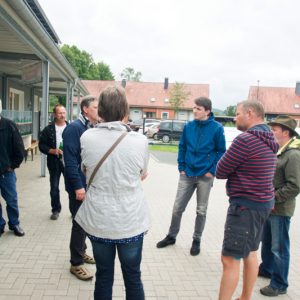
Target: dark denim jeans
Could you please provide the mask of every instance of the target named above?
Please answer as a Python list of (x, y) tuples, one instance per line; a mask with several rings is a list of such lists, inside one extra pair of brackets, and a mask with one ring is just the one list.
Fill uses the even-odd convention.
[(171, 222), (168, 235), (175, 239), (179, 231), (183, 212), (184, 212), (195, 190), (196, 190), (197, 205), (196, 208), (196, 216), (193, 237), (193, 239), (200, 241), (205, 224), (206, 220), (206, 215), (210, 191), (214, 181), (214, 177), (209, 178), (205, 176), (195, 177), (188, 177), (184, 174), (180, 174), (176, 198), (174, 203)]
[(57, 159), (58, 160), (53, 161), (53, 163), (50, 168), (48, 167), (50, 178), (50, 193), (51, 201), (52, 213), (57, 212), (59, 213), (61, 210), (60, 194), (59, 185), (61, 174), (65, 175), (64, 174), (64, 167), (62, 161)]
[(141, 274), (140, 267), (142, 256), (143, 239), (138, 240), (140, 241), (124, 244), (110, 243), (106, 243), (91, 240), (95, 260), (97, 269), (94, 296), (95, 300), (112, 300), (112, 288), (114, 280), (114, 265), (116, 253), (116, 249), (118, 252), (118, 256), (120, 261), (126, 292), (126, 300), (145, 300), (144, 291), (141, 279)]
[[(1, 194), (3, 198), (6, 202), (6, 208), (9, 221), (8, 224), (10, 229), (12, 229), (17, 225), (19, 225), (19, 216), (18, 201), (18, 197), (16, 189), (16, 176), (14, 171), (9, 171), (11, 172), (5, 172), (4, 174), (0, 175), (0, 186)], [(2, 216), (2, 208), (0, 204), (0, 229), (4, 229), (6, 222)]]
[(265, 224), (264, 229), (262, 240), (262, 246), (261, 250), (262, 262), (259, 268), (261, 272), (267, 275), (271, 276), (271, 280), (270, 285), (274, 288), (282, 290), (286, 290), (288, 286), (288, 277), (290, 258), (290, 242), (289, 237), (290, 217), (282, 216), (270, 215)]

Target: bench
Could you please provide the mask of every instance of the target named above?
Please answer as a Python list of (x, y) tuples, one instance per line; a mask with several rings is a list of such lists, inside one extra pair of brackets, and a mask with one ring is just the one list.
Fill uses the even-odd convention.
[(35, 150), (35, 154), (37, 154), (38, 142), (37, 140), (32, 140), (32, 141), (31, 145), (27, 148), (25, 149), (26, 153), (25, 158), (25, 163), (27, 160), (28, 154), (30, 151), (32, 159), (33, 162), (33, 155)]

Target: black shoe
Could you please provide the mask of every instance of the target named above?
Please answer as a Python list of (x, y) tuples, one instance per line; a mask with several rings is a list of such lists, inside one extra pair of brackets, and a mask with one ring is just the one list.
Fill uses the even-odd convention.
[(50, 217), (51, 220), (57, 220), (59, 217), (59, 212), (53, 212), (51, 216)]
[(200, 241), (197, 240), (193, 240), (192, 246), (190, 250), (190, 254), (193, 256), (195, 256), (199, 254), (200, 252)]
[(265, 287), (260, 289), (260, 293), (265, 296), (274, 297), (278, 296), (279, 295), (286, 294), (287, 292), (287, 290), (282, 290), (274, 288), (269, 285)]
[(263, 277), (264, 278), (271, 279), (272, 276), (271, 275), (264, 272), (260, 270), (259, 269), (258, 276), (259, 277)]
[(0, 238), (1, 236), (4, 232), (4, 228), (3, 228), (1, 229), (0, 230)]
[(15, 235), (20, 237), (25, 235), (25, 233), (22, 228), (18, 225), (16, 225), (12, 230), (11, 228), (12, 232), (13, 230)]
[(157, 248), (163, 248), (167, 246), (175, 244), (176, 240), (177, 239), (170, 237), (168, 234), (164, 239), (157, 243)]

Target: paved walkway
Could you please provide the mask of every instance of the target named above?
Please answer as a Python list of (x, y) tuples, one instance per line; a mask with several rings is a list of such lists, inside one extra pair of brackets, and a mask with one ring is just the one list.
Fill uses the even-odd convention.
[[(94, 281), (84, 282), (77, 280), (69, 271), (69, 241), (71, 222), (66, 192), (62, 191), (62, 201), (63, 209), (59, 219), (55, 221), (50, 220), (49, 178), (40, 178), (40, 156), (36, 155), (33, 162), (29, 160), (17, 171), (21, 224), (26, 232), (25, 237), (20, 238), (7, 231), (0, 237), (0, 300), (27, 299), (59, 300), (68, 299), (80, 299), (85, 300), (93, 298)], [(158, 156), (150, 161), (150, 175), (143, 185), (151, 208), (152, 220), (152, 227), (145, 239), (142, 268), (143, 280), (147, 299), (217, 299), (221, 271), (220, 254), (223, 235), (224, 220), (228, 203), (225, 193), (225, 182), (216, 180), (211, 194), (206, 226), (202, 242), (201, 255), (194, 257), (190, 256), (189, 251), (192, 240), (192, 233), (195, 215), (195, 201), (191, 202), (184, 215), (182, 222), (182, 229), (177, 239), (176, 245), (163, 249), (156, 249), (156, 242), (165, 236), (168, 228), (177, 185), (178, 175), (176, 165), (163, 163), (159, 161), (162, 157)], [(290, 287), (287, 295), (278, 297), (281, 299), (300, 299), (300, 213), (298, 204), (296, 215), (292, 220), (291, 231), (291, 252)], [(114, 290), (114, 299), (124, 299), (124, 288), (119, 264), (117, 263)], [(259, 294), (259, 288), (269, 284), (266, 279), (258, 279), (255, 288), (253, 299), (267, 299)], [(91, 271), (95, 272), (95, 267), (87, 266)], [(88, 241), (88, 253), (92, 251)], [(240, 284), (238, 290), (242, 290)]]

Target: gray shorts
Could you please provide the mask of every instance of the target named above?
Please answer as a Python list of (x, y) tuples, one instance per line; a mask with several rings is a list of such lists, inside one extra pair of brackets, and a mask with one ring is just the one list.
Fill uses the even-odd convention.
[(242, 207), (238, 205), (233, 203), (228, 207), (227, 217), (225, 225), (224, 237), (222, 251), (222, 256), (230, 256), (239, 259), (248, 257), (250, 252), (255, 251), (259, 248), (259, 244), (261, 240), (264, 224), (270, 213), (270, 210), (256, 210)]

